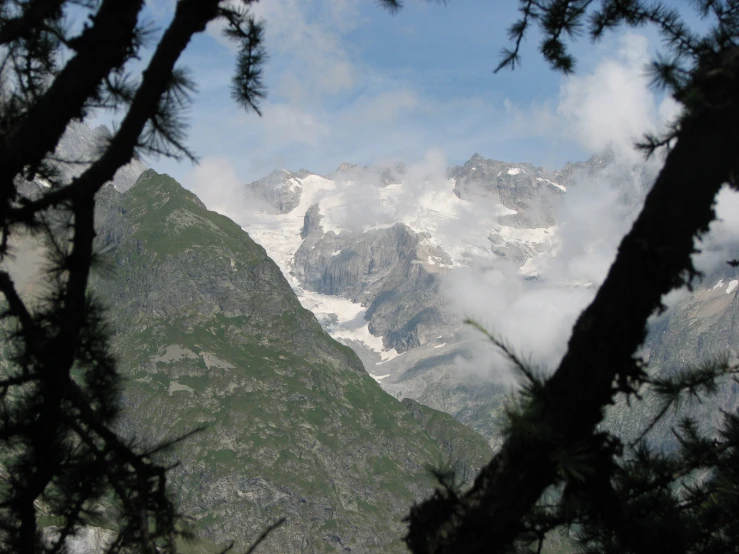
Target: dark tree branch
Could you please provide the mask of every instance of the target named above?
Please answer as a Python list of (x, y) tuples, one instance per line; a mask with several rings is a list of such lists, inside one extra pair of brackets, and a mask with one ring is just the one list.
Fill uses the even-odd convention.
[(8, 208), (7, 203), (14, 195), (15, 188), (13, 181), (27, 166), (34, 172), (48, 152), (53, 151), (70, 121), (83, 115), (83, 109), (87, 100), (95, 95), (101, 82), (114, 69), (122, 66), (133, 51), (138, 13), (143, 6), (143, 0), (104, 0), (98, 12), (93, 19), (94, 24), (88, 27), (79, 38), (77, 45), (77, 53), (58, 75), (46, 92), (24, 116), (18, 124), (0, 140), (0, 216), (4, 216)]
[(31, 314), (23, 301), (20, 297), (10, 276), (6, 271), (0, 271), (0, 288), (8, 303), (8, 313), (17, 318), (21, 325), (23, 335), (28, 344), (36, 351), (43, 351), (46, 345), (39, 332)]
[(147, 123), (155, 114), (162, 96), (166, 91), (170, 83), (171, 75), (177, 60), (193, 35), (204, 30), (207, 23), (217, 16), (218, 0), (182, 0), (178, 5), (174, 19), (165, 33), (144, 73), (142, 82), (118, 131), (114, 136), (104, 154), (81, 175), (69, 185), (53, 190), (37, 200), (25, 203), (19, 208), (13, 210), (8, 218), (12, 221), (25, 221), (40, 211), (60, 204), (73, 197), (94, 194), (107, 182), (112, 179), (118, 169), (130, 161), (139, 142), (139, 138)]
[(49, 19), (56, 19), (60, 17), (65, 0), (31, 0), (21, 15), (15, 18), (2, 22), (0, 29), (0, 45), (5, 45), (14, 41), (25, 38), (32, 32), (44, 27), (44, 22)]
[(254, 542), (246, 552), (245, 554), (253, 554), (261, 543), (274, 531), (285, 523), (286, 519), (284, 517), (279, 519), (274, 523), (267, 527)]
[[(102, 401), (100, 414), (89, 403), (84, 392), (71, 378), (71, 371), (83, 348), (82, 333), (92, 323), (87, 291), (93, 256), (95, 194), (133, 155), (147, 122), (156, 120), (165, 94), (172, 85), (174, 65), (194, 33), (202, 31), (217, 14), (218, 0), (182, 0), (178, 4), (174, 19), (157, 47), (120, 128), (101, 157), (70, 185), (53, 191), (66, 193), (54, 205), (64, 202), (71, 211), (72, 248), (68, 255), (63, 248), (58, 249), (59, 290), (55, 326), (48, 349), (38, 348), (40, 344), (30, 344), (26, 351), (39, 353), (35, 372), (45, 376), (38, 384), (38, 415), (25, 432), (28, 454), (19, 461), (33, 468), (27, 476), (14, 483), (10, 507), (18, 530), (13, 541), (19, 550), (30, 553), (36, 551), (38, 540), (35, 503), (58, 473), (64, 450), (63, 441), (69, 428), (88, 429), (98, 438), (88, 440), (88, 449), (98, 440), (125, 466), (132, 468), (134, 476), (121, 469), (120, 482), (115, 488), (124, 494), (132, 488), (138, 492), (132, 499), (133, 520), (128, 521), (128, 535), (122, 544), (136, 543), (144, 550), (153, 551), (154, 541), (173, 531), (174, 511), (166, 497), (164, 469), (152, 464), (121, 441), (105, 422), (106, 404)], [(94, 95), (101, 80), (127, 59), (131, 52), (137, 15), (143, 2), (105, 0), (92, 27), (85, 30), (78, 43), (79, 53), (65, 68), (46, 93), (0, 147), (0, 162), (0, 186), (5, 184), (5, 201), (13, 199), (13, 178), (25, 165), (36, 163), (53, 147), (71, 118), (79, 114), (89, 96)], [(33, 318), (17, 294), (7, 273), (0, 274), (0, 288), (8, 300), (11, 313), (19, 319), (27, 342), (35, 335)], [(62, 101), (52, 121), (52, 131), (33, 142), (24, 137), (25, 132), (46, 128), (37, 120), (49, 106)], [(79, 412), (81, 425), (72, 425), (62, 408), (68, 402)], [(85, 74), (72, 84), (68, 82), (77, 66), (84, 68)], [(37, 211), (25, 212), (24, 224), (35, 219)], [(95, 47), (95, 39), (109, 40), (108, 47)], [(150, 531), (150, 515), (156, 520), (156, 527)], [(73, 509), (68, 524), (80, 515)], [(173, 536), (169, 536), (169, 549), (174, 550)], [(93, 48), (81, 48), (86, 43)]]

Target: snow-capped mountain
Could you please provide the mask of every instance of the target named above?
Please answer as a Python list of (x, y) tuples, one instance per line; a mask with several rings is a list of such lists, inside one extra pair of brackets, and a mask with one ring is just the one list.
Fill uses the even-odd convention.
[(460, 410), (474, 411), (474, 401), (459, 401), (457, 388), (469, 386), (454, 368), (468, 350), (459, 315), (451, 310), (442, 285), (450, 271), (488, 264), (502, 264), (515, 269), (520, 279), (531, 279), (558, 248), (558, 230), (555, 213), (572, 183), (577, 167), (562, 175), (523, 163), (513, 164), (473, 156), (462, 166), (447, 168), (432, 162), (420, 166), (364, 167), (342, 164), (332, 175), (322, 176), (305, 171), (278, 170), (263, 179), (246, 185), (244, 193), (259, 209), (242, 220), (247, 231), (278, 264), (305, 307), (315, 313), (331, 335), (356, 349), (371, 375), (393, 394), (410, 397), (457, 415)]

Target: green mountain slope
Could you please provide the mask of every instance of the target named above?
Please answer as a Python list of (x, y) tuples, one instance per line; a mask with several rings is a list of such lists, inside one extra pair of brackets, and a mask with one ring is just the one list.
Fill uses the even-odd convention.
[(171, 437), (201, 425), (206, 429), (178, 446), (170, 456), (182, 463), (170, 473), (181, 510), (192, 517), (195, 530), (206, 540), (194, 549), (236, 541), (237, 546), (245, 546), (279, 516), (289, 518), (260, 548), (260, 552), (403, 552), (401, 520), (412, 502), (428, 494), (433, 484), (426, 467), (453, 461), (460, 474), (471, 478), (491, 454), (485, 441), (449, 416), (409, 401), (399, 402), (381, 390), (352, 351), (327, 336), (311, 313), (303, 309), (279, 270), (262, 249), (232, 221), (206, 209), (198, 199), (167, 176), (147, 170), (125, 196), (106, 188), (99, 213), (101, 243), (110, 249), (113, 269), (95, 283), (95, 290), (107, 301), (116, 331), (115, 350), (126, 378), (124, 433), (152, 441)]

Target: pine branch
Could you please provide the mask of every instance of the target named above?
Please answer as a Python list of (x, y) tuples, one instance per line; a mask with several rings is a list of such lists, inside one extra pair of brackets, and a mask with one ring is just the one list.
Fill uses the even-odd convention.
[(143, 5), (143, 0), (104, 0), (94, 19), (94, 25), (88, 27), (79, 38), (77, 54), (67, 63), (46, 92), (7, 135), (3, 136), (0, 142), (0, 218), (4, 219), (15, 191), (13, 180), (28, 166), (33, 173), (47, 153), (53, 151), (70, 121), (83, 115), (82, 110), (88, 98), (94, 97), (101, 82), (112, 69), (120, 67), (129, 57), (134, 44), (137, 16)]
[(81, 175), (69, 185), (49, 192), (37, 200), (25, 202), (18, 208), (11, 211), (8, 217), (9, 221), (25, 221), (40, 211), (50, 208), (77, 196), (94, 194), (107, 182), (112, 179), (118, 169), (130, 161), (139, 142), (139, 138), (146, 125), (157, 111), (161, 98), (171, 84), (171, 74), (179, 57), (189, 42), (193, 34), (203, 31), (207, 23), (217, 16), (218, 0), (182, 0), (178, 4), (175, 16), (160, 42), (145, 71), (142, 82), (118, 131), (111, 140), (104, 154)]
[[(137, 545), (142, 552), (162, 552), (155, 547), (154, 540), (160, 536), (174, 531), (174, 517), (162, 527), (160, 526), (150, 529), (149, 513), (162, 509), (169, 514), (174, 514), (171, 504), (167, 498), (163, 481), (158, 479), (153, 490), (151, 486), (152, 477), (163, 475), (163, 468), (146, 463), (143, 458), (121, 443), (119, 447), (104, 440), (104, 447), (100, 447), (92, 434), (88, 430), (90, 419), (83, 423), (76, 417), (69, 417), (66, 421), (100, 464), (103, 469), (107, 482), (123, 506), (121, 528), (107, 552), (119, 552), (124, 547)], [(171, 546), (166, 552), (174, 553), (175, 549)], [(113, 442), (119, 442), (116, 436)]]
[(244, 554), (253, 554), (257, 548), (270, 534), (281, 526), (286, 522), (286, 518), (282, 517), (272, 524), (265, 529)]
[(504, 49), (501, 54), (503, 56), (501, 61), (494, 71), (495, 74), (502, 69), (507, 67), (513, 69), (520, 64), (520, 51), (521, 45), (530, 25), (530, 21), (539, 18), (539, 12), (536, 8), (542, 9), (540, 5), (534, 0), (521, 0), (521, 5), (519, 10), (522, 14), (522, 18), (516, 22), (509, 28), (508, 32), (510, 40), (514, 41), (514, 46), (512, 50), (508, 49)]
[(32, 32), (45, 27), (44, 22), (48, 19), (55, 19), (60, 17), (65, 0), (30, 0), (21, 15), (15, 18), (0, 22), (0, 45), (4, 45), (25, 38)]
[(80, 522), (80, 518), (85, 504), (89, 499), (91, 488), (89, 481), (83, 480), (81, 484), (83, 491), (78, 497), (74, 503), (70, 512), (65, 515), (66, 522), (60, 531), (56, 541), (52, 545), (47, 554), (57, 554), (64, 551), (67, 539), (74, 534)]
[(247, 110), (252, 110), (262, 116), (257, 103), (265, 97), (266, 90), (262, 77), (262, 67), (266, 58), (266, 53), (263, 45), (264, 39), (263, 23), (256, 21), (252, 15), (245, 9), (240, 9), (228, 6), (220, 9), (220, 16), (226, 20), (228, 25), (224, 30), (224, 35), (239, 44), (239, 49), (236, 71), (232, 80), (232, 98)]
[(700, 42), (695, 35), (685, 24), (677, 11), (658, 1), (647, 8), (641, 1), (627, 0), (609, 0), (604, 2), (600, 10), (595, 12), (591, 17), (591, 37), (595, 40), (601, 38), (605, 30), (612, 29), (623, 23), (633, 27), (649, 24), (654, 24), (670, 46), (674, 47), (679, 57), (690, 55), (697, 59), (700, 53)]
[(664, 417), (670, 408), (677, 409), (684, 393), (700, 400), (701, 395), (708, 395), (715, 394), (718, 390), (717, 380), (725, 377), (739, 374), (739, 365), (729, 363), (728, 358), (711, 360), (694, 367), (689, 366), (681, 369), (677, 374), (667, 377), (646, 379), (645, 382), (662, 401), (662, 406), (658, 412), (645, 427), (636, 439), (630, 443), (631, 448), (641, 442)]
[(20, 322), (24, 338), (29, 346), (36, 351), (43, 351), (46, 345), (33, 319), (33, 317), (18, 293), (13, 282), (8, 273), (4, 271), (0, 271), (0, 290), (4, 295), (8, 303), (9, 309), (9, 314), (17, 318)]
[(379, 5), (392, 13), (395, 13), (401, 9), (403, 4), (401, 0), (376, 0)]
[(499, 349), (518, 371), (522, 373), (528, 380), (536, 380), (537, 378), (529, 366), (520, 359), (506, 342), (493, 334), (480, 324), (474, 320), (468, 318), (464, 320), (464, 323), (473, 327), (483, 334), (495, 347)]

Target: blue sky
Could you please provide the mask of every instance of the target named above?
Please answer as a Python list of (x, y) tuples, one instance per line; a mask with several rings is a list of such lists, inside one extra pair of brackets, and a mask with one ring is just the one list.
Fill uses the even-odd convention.
[[(264, 68), (269, 97), (262, 103), (263, 117), (242, 112), (229, 97), (229, 83), (235, 56), (214, 25), (192, 42), (182, 61), (191, 71), (200, 88), (190, 112), (190, 144), (202, 161), (199, 167), (167, 160), (147, 160), (156, 170), (167, 172), (191, 188), (201, 189), (214, 180), (243, 183), (262, 177), (276, 168), (331, 173), (339, 163), (376, 164), (398, 161), (416, 163), (433, 151), (449, 164), (461, 164), (476, 152), (493, 159), (529, 162), (551, 168), (586, 158), (612, 140), (626, 144), (674, 113), (674, 106), (649, 92), (643, 70), (657, 43), (653, 34), (619, 33), (594, 46), (582, 38), (573, 48), (579, 59), (577, 75), (567, 78), (550, 70), (536, 50), (537, 38), (533, 34), (524, 45), (522, 67), (493, 74), (502, 48), (508, 45), (506, 29), (516, 18), (517, 1), (451, 0), (447, 4), (409, 0), (400, 12), (392, 16), (371, 0), (261, 0), (254, 9), (266, 22), (269, 60)], [(148, 15), (161, 30), (172, 15), (174, 0), (149, 0)]]

